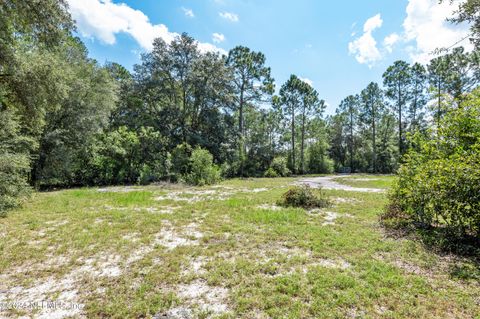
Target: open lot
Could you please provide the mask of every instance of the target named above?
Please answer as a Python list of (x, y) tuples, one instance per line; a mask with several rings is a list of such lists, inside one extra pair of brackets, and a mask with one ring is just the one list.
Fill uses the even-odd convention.
[[(426, 250), (418, 243), (405, 238), (389, 238), (378, 224), (378, 215), (384, 208), (387, 199), (386, 192), (349, 191), (334, 189), (325, 189), (333, 204), (330, 208), (318, 211), (279, 207), (275, 203), (292, 184), (300, 182), (298, 178), (229, 180), (212, 187), (191, 187), (169, 184), (141, 187), (87, 188), (38, 193), (22, 208), (12, 212), (0, 221), (0, 317), (67, 318), (71, 317), (148, 318), (477, 318), (480, 311), (480, 287), (478, 278), (464, 275), (465, 270), (475, 268), (468, 261), (452, 256), (440, 256)], [(328, 177), (329, 181), (353, 187), (386, 189), (391, 182), (392, 176), (358, 176)], [(32, 309), (12, 306), (16, 304), (55, 300), (60, 306), (55, 308), (39, 307)]]

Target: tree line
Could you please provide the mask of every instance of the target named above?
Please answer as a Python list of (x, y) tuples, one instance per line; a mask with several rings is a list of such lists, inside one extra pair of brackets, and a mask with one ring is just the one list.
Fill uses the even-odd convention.
[(345, 98), (332, 116), (324, 116), (326, 103), (312, 86), (294, 75), (277, 88), (265, 55), (243, 46), (236, 46), (225, 56), (212, 52), (201, 52), (195, 39), (186, 34), (180, 35), (168, 43), (159, 38), (154, 40), (152, 51), (142, 55), (140, 63), (134, 66), (132, 72), (114, 61), (102, 65), (89, 57), (86, 47), (73, 33), (75, 29), (65, 0), (44, 0), (42, 11), (36, 9), (34, 0), (7, 0), (0, 3), (0, 126), (0, 212), (15, 206), (31, 186), (41, 188), (142, 183), (183, 180), (195, 183), (209, 183), (221, 177), (282, 176), (293, 174), (341, 172), (345, 171), (390, 173), (396, 170), (404, 153), (415, 146), (406, 136), (416, 133), (429, 134), (428, 128), (439, 121), (451, 105), (451, 99), (459, 100), (478, 83), (479, 58), (477, 52), (467, 53), (461, 47), (434, 59), (426, 66), (398, 61), (385, 71), (383, 87), (372, 82), (361, 93)]
[(389, 173), (394, 172), (402, 161), (402, 156), (411, 148), (415, 146), (408, 137), (418, 133), (426, 135), (431, 134), (427, 128), (437, 127), (448, 109), (454, 108), (463, 98), (477, 86), (480, 80), (480, 56), (478, 51), (466, 52), (463, 47), (457, 47), (447, 53), (433, 59), (425, 66), (418, 63), (410, 64), (404, 61), (395, 61), (383, 74), (383, 88), (378, 84), (372, 82), (358, 94), (349, 96), (342, 100), (333, 117), (329, 119), (331, 131), (331, 155), (334, 160), (337, 170), (347, 167), (349, 171), (359, 172)]

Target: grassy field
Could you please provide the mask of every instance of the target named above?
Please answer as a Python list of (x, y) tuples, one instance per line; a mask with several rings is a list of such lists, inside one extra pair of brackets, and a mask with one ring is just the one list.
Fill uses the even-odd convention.
[[(38, 193), (23, 207), (0, 220), (0, 317), (14, 317), (32, 315), (42, 318), (84, 317), (91, 318), (480, 318), (480, 287), (478, 279), (463, 275), (458, 270), (476, 267), (454, 256), (440, 256), (426, 250), (419, 243), (403, 238), (389, 238), (378, 224), (378, 216), (386, 204), (386, 194), (325, 190), (334, 204), (320, 212), (280, 208), (274, 204), (296, 179), (292, 178), (229, 180), (212, 187), (192, 188), (176, 185), (137, 187), (90, 188)], [(362, 176), (353, 178), (340, 177), (337, 181), (353, 186), (387, 188), (393, 178), (389, 176)], [(46, 301), (57, 301), (62, 306), (55, 309), (13, 307), (11, 302), (26, 303)]]
[(347, 185), (355, 187), (374, 188), (388, 189), (392, 185), (393, 177), (390, 175), (374, 175), (358, 174), (353, 175), (345, 176), (340, 176), (333, 179), (335, 181)]

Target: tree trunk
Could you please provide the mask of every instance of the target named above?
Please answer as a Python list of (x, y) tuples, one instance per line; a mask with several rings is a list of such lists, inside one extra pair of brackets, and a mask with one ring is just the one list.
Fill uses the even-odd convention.
[(186, 91), (184, 87), (183, 90), (183, 109), (182, 124), (182, 128), (183, 142), (186, 143), (187, 143), (186, 125), (187, 119), (186, 120), (187, 114), (187, 106), (186, 95)]
[(296, 172), (295, 153), (295, 109), (293, 105), (292, 106), (292, 121), (291, 130), (292, 138), (291, 136), (292, 142), (292, 171), (294, 175)]
[(440, 125), (441, 111), (441, 83), (439, 79), (438, 83), (438, 87), (437, 85), (438, 91), (438, 97), (437, 114), (437, 131)]
[(304, 162), (304, 145), (305, 127), (305, 111), (304, 109), (302, 116), (302, 124), (301, 143), (301, 173), (303, 174), (305, 173)]
[(352, 173), (354, 172), (353, 163), (353, 110), (350, 109), (350, 169)]
[(244, 82), (242, 82), (242, 85), (240, 91), (239, 112), (239, 127), (240, 141), (239, 145), (240, 163), (240, 174), (243, 178), (244, 174), (244, 157), (246, 156), (246, 152), (244, 134), (243, 112), (244, 100)]
[(372, 104), (372, 120), (373, 146), (373, 173), (377, 173), (376, 160), (376, 126), (375, 124), (376, 112), (374, 104)]
[(400, 83), (398, 86), (398, 106), (399, 126), (399, 142), (398, 140), (399, 156), (401, 157), (403, 153), (403, 149), (402, 130), (402, 107), (401, 92)]
[(415, 87), (415, 92), (413, 104), (413, 108), (412, 125), (412, 132), (413, 134), (416, 130), (416, 116), (417, 108), (418, 90), (418, 85), (416, 82)]

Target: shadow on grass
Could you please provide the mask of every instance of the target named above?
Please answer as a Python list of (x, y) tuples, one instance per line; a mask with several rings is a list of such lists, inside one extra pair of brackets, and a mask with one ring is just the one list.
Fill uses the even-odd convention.
[(406, 217), (398, 214), (395, 217), (387, 213), (380, 217), (380, 223), (389, 237), (397, 238), (406, 238), (412, 240), (421, 242), (425, 248), (441, 256), (450, 255), (456, 260), (449, 270), (451, 277), (463, 280), (473, 280), (480, 281), (480, 238), (475, 236), (463, 235), (461, 236), (444, 227), (438, 227), (421, 225), (413, 222)]

